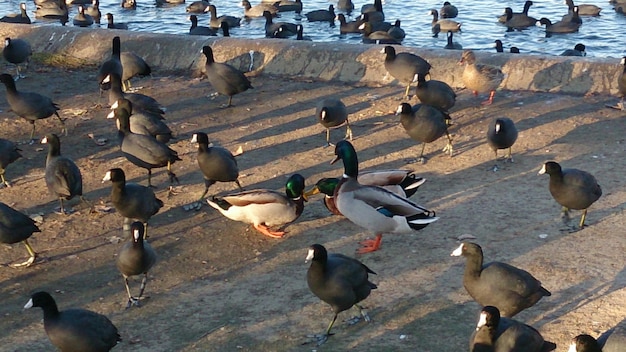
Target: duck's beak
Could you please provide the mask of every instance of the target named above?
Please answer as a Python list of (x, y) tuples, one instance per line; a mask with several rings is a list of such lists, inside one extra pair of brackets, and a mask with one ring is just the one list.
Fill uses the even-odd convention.
[(304, 192), (302, 195), (303, 199), (308, 202), (308, 198), (316, 194), (319, 194), (320, 192), (320, 191), (317, 186), (315, 186), (309, 190)]
[(332, 159), (330, 163), (331, 165), (335, 163), (339, 160), (340, 160), (340, 157), (339, 156), (335, 156), (333, 160)]

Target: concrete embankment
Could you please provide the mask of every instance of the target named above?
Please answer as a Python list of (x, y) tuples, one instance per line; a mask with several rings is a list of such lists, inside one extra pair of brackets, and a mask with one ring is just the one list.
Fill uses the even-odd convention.
[[(213, 47), (216, 61), (228, 62), (243, 70), (264, 74), (283, 76), (295, 76), (307, 78), (379, 85), (393, 81), (384, 68), (384, 54), (379, 53), (382, 46), (335, 43), (299, 42), (292, 40), (262, 39), (248, 39), (161, 34), (101, 29), (87, 29), (70, 27), (17, 25), (0, 23), (0, 34), (4, 37), (16, 37), (28, 40), (36, 53), (58, 54), (77, 58), (97, 65), (110, 55), (111, 38), (117, 34), (122, 38), (122, 51), (131, 51), (143, 57), (153, 68), (154, 72), (185, 74), (198, 74), (205, 61), (200, 52), (202, 46), (208, 44)], [(518, 55), (477, 52), (478, 62), (500, 66), (507, 76), (500, 88), (510, 90), (548, 91), (575, 94), (617, 94), (617, 80), (622, 70), (618, 59)], [(452, 50), (399, 47), (396, 51), (407, 51), (420, 55), (432, 64), (431, 78), (444, 81), (454, 87), (462, 87), (461, 78), (463, 67), (458, 65), (461, 51)]]

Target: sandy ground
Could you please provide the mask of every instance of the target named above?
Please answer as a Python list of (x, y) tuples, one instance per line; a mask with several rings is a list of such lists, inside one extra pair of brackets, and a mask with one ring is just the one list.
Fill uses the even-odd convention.
[[(115, 266), (116, 254), (122, 245), (121, 217), (114, 212), (89, 214), (86, 205), (71, 200), (76, 212), (66, 217), (52, 212), (59, 202), (48, 194), (43, 177), (47, 146), (22, 144), (24, 158), (10, 166), (6, 174), (15, 186), (0, 191), (2, 201), (31, 215), (42, 215), (41, 231), (30, 239), (41, 258), (36, 265), (20, 270), (6, 266), (27, 256), (22, 244), (0, 247), (0, 351), (53, 351), (44, 331), (40, 309), (21, 310), (33, 291), (50, 290), (61, 308), (84, 307), (108, 315), (118, 327), (124, 340), (115, 351), (286, 351), (337, 350), (382, 351), (465, 351), (480, 307), (472, 301), (462, 286), (464, 259), (449, 256), (462, 234), (472, 234), (483, 248), (487, 260), (503, 260), (532, 272), (553, 294), (516, 317), (534, 326), (564, 351), (572, 336), (584, 332), (595, 336), (620, 322), (625, 315), (626, 283), (624, 225), (624, 113), (603, 107), (618, 100), (607, 96), (582, 97), (526, 92), (498, 92), (493, 107), (480, 107), (481, 100), (462, 90), (453, 111), (454, 158), (442, 155), (444, 139), (427, 146), (428, 163), (412, 164), (421, 147), (408, 137), (393, 114), (403, 90), (401, 86), (369, 87), (261, 76), (252, 78), (255, 89), (234, 97), (235, 108), (221, 109), (226, 97), (207, 97), (214, 92), (206, 81), (184, 77), (165, 77), (157, 75), (134, 83), (168, 107), (167, 122), (179, 137), (171, 145), (184, 160), (173, 165), (181, 181), (180, 194), (168, 198), (165, 170), (156, 170), (153, 179), (166, 206), (151, 221), (150, 241), (160, 258), (150, 275), (143, 307), (124, 310), (126, 299), (122, 278)], [(409, 168), (428, 179), (412, 200), (436, 211), (441, 220), (421, 231), (408, 236), (385, 235), (382, 250), (358, 258), (379, 274), (370, 279), (379, 286), (365, 302), (373, 321), (349, 326), (341, 322), (355, 312), (342, 313), (331, 337), (325, 346), (303, 345), (309, 334), (323, 332), (333, 313), (307, 289), (305, 258), (309, 244), (322, 243), (331, 251), (354, 255), (358, 241), (372, 236), (341, 217), (330, 216), (318, 197), (307, 204), (301, 218), (289, 227), (284, 239), (268, 239), (246, 225), (226, 219), (207, 205), (198, 211), (185, 211), (183, 207), (198, 198), (204, 186), (189, 139), (194, 131), (206, 131), (212, 141), (233, 150), (244, 147), (239, 159), (242, 185), (247, 189), (260, 188), (283, 189), (287, 176), (296, 172), (305, 175), (309, 187), (321, 177), (340, 175), (341, 165), (329, 165), (334, 149), (325, 147), (325, 133), (314, 117), (315, 102), (330, 96), (341, 97), (349, 108), (361, 169)], [(94, 67), (72, 70), (38, 66), (17, 87), (50, 95), (61, 107), (71, 135), (62, 138), (62, 153), (76, 161), (82, 171), (86, 197), (100, 206), (109, 204), (110, 183), (100, 183), (108, 168), (122, 167), (131, 181), (146, 184), (146, 172), (129, 163), (119, 154), (113, 120), (106, 120), (107, 108), (99, 105)], [(548, 193), (548, 177), (536, 173), (547, 159), (594, 173), (603, 189), (603, 197), (588, 211), (588, 227), (576, 233), (562, 231), (558, 205)], [(514, 150), (515, 164), (503, 164), (498, 172), (491, 171), (494, 161), (485, 139), (488, 122), (498, 116), (511, 117), (521, 132)], [(3, 92), (0, 96), (0, 136), (22, 142), (28, 139), (31, 126), (10, 112)], [(38, 121), (36, 134), (61, 131), (57, 120)], [(210, 188), (210, 194), (235, 191), (235, 184), (219, 184)], [(101, 147), (88, 135), (109, 140)], [(333, 140), (343, 136), (344, 128), (332, 132)], [(135, 279), (132, 288), (138, 290), (139, 280)]]

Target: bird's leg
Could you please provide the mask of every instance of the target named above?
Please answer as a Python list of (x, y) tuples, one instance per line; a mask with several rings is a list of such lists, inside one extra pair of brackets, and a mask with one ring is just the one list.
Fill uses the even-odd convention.
[(344, 138), (345, 139), (349, 139), (351, 142), (353, 139), (353, 135), (352, 130), (349, 123), (348, 119), (346, 119), (346, 125), (347, 127), (346, 134)]
[(444, 154), (448, 153), (451, 158), (453, 156), (453, 152), (452, 139), (449, 133), (446, 130), (446, 134), (448, 141), (448, 142), (444, 148), (443, 149)]
[(497, 148), (494, 149), (495, 159), (495, 163), (492, 169), (493, 172), (497, 172), (499, 170), (498, 163), (498, 157)]
[(569, 214), (569, 209), (565, 207), (562, 207), (561, 220), (562, 218), (563, 223), (569, 227), (570, 219), (571, 221)]
[(89, 213), (95, 213), (95, 208), (93, 204), (82, 195), (80, 197), (81, 201), (82, 201), (88, 205), (89, 207)]
[(381, 245), (382, 241), (382, 234), (377, 234), (374, 240), (370, 239), (366, 240), (360, 242), (361, 246), (357, 251), (358, 254), (361, 254), (373, 252), (379, 249)]
[(31, 145), (35, 143), (34, 135), (35, 133), (35, 122), (33, 121), (31, 121), (32, 127), (30, 138), (29, 144), (31, 144)]
[(143, 238), (145, 241), (145, 239), (149, 238), (148, 233), (148, 224), (146, 221), (144, 224), (144, 234)]
[[(146, 272), (144, 275), (140, 288), (139, 295), (137, 296), (137, 300), (139, 300), (143, 298), (143, 294), (146, 286), (148, 277), (148, 273)], [(139, 302), (137, 302), (137, 304), (138, 306)]]
[(209, 187), (215, 182), (210, 180), (204, 179), (205, 187), (203, 194), (200, 197), (197, 202), (202, 202), (205, 196), (208, 192)]
[(127, 291), (128, 299), (127, 304), (125, 309), (129, 309), (132, 305), (137, 305), (139, 304), (138, 299), (132, 296), (129, 286), (128, 281), (128, 277), (124, 276), (124, 279), (125, 287)]
[(232, 96), (229, 96), (228, 102), (226, 106), (223, 106), (223, 108), (227, 108), (232, 107)]
[(11, 186), (11, 184), (6, 180), (4, 176), (4, 172), (1, 174), (0, 175), (1, 181), (0, 186), (3, 185), (7, 187), (8, 188), (12, 187)]
[(423, 164), (425, 163), (427, 159), (424, 155), (424, 154), (426, 143), (422, 143), (422, 147), (420, 155), (416, 161), (418, 163)]
[(265, 225), (261, 224), (253, 224), (254, 228), (258, 231), (267, 236), (274, 238), (282, 238), (286, 232), (282, 231), (271, 231), (271, 229)]
[(57, 112), (55, 112), (55, 114), (57, 118), (61, 123), (62, 124), (62, 128), (61, 133), (64, 133), (65, 136), (68, 136), (68, 131), (64, 121), (66, 120), (64, 118), (63, 120)]
[(507, 161), (513, 163), (514, 163), (514, 161), (512, 155), (512, 147), (509, 147), (508, 149), (508, 153), (505, 157), (505, 161)]
[(168, 161), (167, 170), (167, 171), (169, 178), (170, 184), (168, 193), (168, 197), (170, 195), (174, 195), (177, 193), (174, 191), (173, 184), (175, 180), (177, 184), (181, 184), (180, 183), (176, 175), (176, 174), (171, 171), (171, 162)]
[(409, 97), (410, 83), (408, 83), (406, 88), (405, 91), (403, 98), (407, 98), (407, 100), (411, 99)]
[(238, 187), (241, 192), (243, 192), (244, 191), (238, 179), (234, 181)]
[(34, 263), (36, 259), (36, 254), (28, 242), (26, 238), (23, 242), (30, 256), (29, 259), (21, 263), (20, 263), (9, 265), (14, 268), (24, 267), (28, 267)]
[(495, 90), (492, 90), (490, 93), (488, 100), (482, 102), (481, 105), (491, 105), (493, 103), (493, 99), (495, 95)]
[(326, 131), (326, 137), (327, 145), (324, 147), (328, 147), (333, 145), (330, 141), (330, 128), (327, 128)]
[(66, 214), (63, 203), (63, 198), (59, 198), (60, 202), (60, 214), (65, 215), (66, 215)]
[(584, 209), (583, 211), (579, 225), (580, 230), (581, 229), (584, 228), (585, 224), (585, 221), (587, 213), (587, 209)]

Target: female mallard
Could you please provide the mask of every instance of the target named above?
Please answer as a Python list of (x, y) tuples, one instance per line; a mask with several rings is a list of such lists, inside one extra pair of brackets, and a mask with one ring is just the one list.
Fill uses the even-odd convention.
[[(426, 180), (414, 174), (412, 170), (381, 170), (379, 171), (369, 171), (359, 174), (357, 179), (360, 184), (365, 185), (382, 187), (402, 197), (408, 198), (413, 195)], [(321, 178), (313, 188), (305, 192), (303, 196), (308, 197), (320, 193), (325, 194), (324, 203), (327, 209), (332, 213), (336, 215), (342, 215), (336, 207), (334, 196), (335, 189), (342, 178)]]
[(294, 174), (287, 180), (285, 188), (286, 190), (285, 194), (276, 191), (265, 189), (260, 189), (241, 192), (232, 194), (222, 197), (213, 197), (207, 200), (208, 204), (222, 213), (223, 215), (232, 220), (244, 222), (252, 224), (258, 231), (267, 236), (275, 238), (280, 238), (286, 233), (283, 231), (273, 231), (269, 228), (276, 226), (282, 227), (296, 220), (302, 214), (305, 199), (303, 195), (305, 184), (305, 180), (303, 176), (299, 174)]
[(460, 62), (460, 64), (466, 64), (462, 78), (463, 82), (467, 88), (472, 90), (475, 96), (476, 95), (481, 92), (490, 92), (489, 100), (482, 102), (482, 105), (490, 105), (492, 104), (496, 89), (504, 79), (505, 75), (500, 69), (494, 66), (480, 64), (476, 64), (476, 58), (474, 53), (470, 49), (463, 52)]
[(335, 158), (331, 161), (331, 165), (340, 159), (344, 162), (344, 175), (335, 190), (334, 195), (337, 208), (344, 216), (354, 223), (376, 234), (376, 239), (362, 242), (363, 246), (358, 250), (360, 254), (379, 250), (383, 233), (393, 233), (397, 234), (408, 233), (419, 230), (438, 220), (434, 212), (424, 208), (403, 197), (399, 196), (380, 187), (361, 185), (358, 181), (358, 161), (356, 151), (350, 142), (344, 140), (337, 143), (335, 150)]

